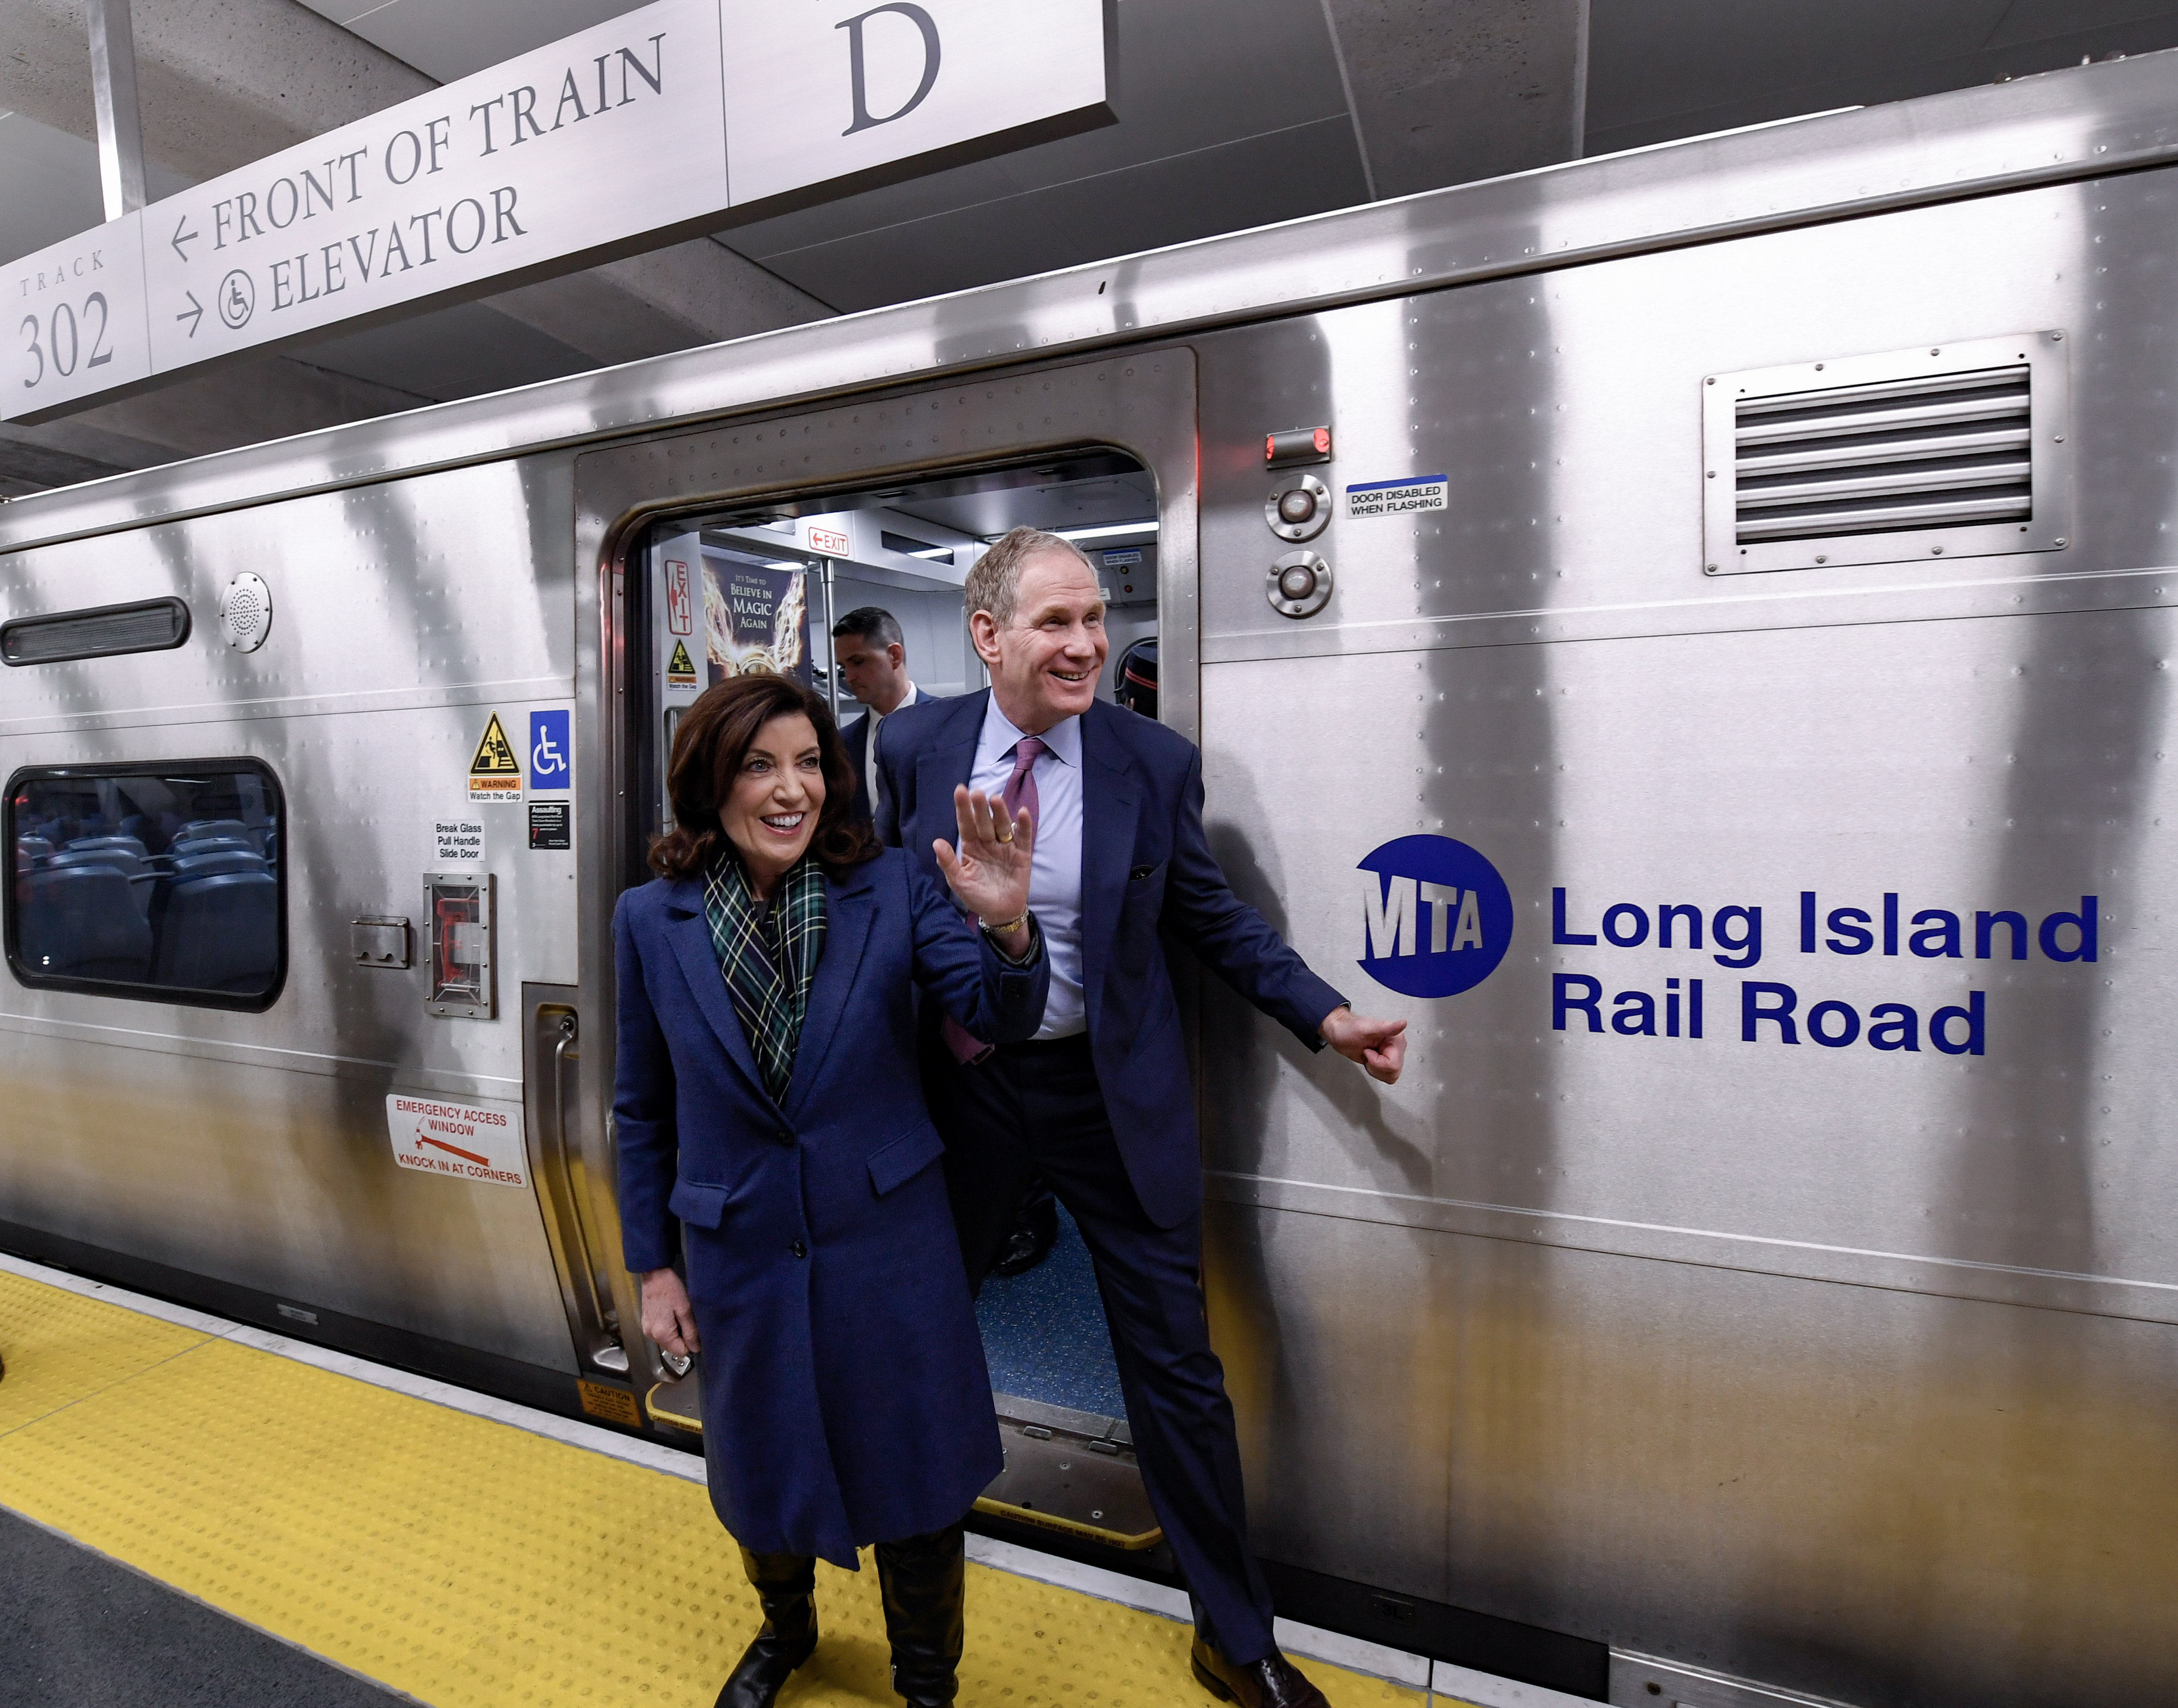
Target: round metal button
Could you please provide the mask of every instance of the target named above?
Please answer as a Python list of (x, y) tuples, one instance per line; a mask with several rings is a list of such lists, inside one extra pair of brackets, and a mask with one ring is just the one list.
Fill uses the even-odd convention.
[(1297, 619), (1311, 616), (1325, 608), (1334, 588), (1331, 565), (1316, 553), (1304, 550), (1285, 554), (1272, 564), (1267, 579), (1266, 595), (1272, 608), (1283, 616)]
[(1289, 476), (1273, 488), (1264, 503), (1264, 516), (1267, 526), (1280, 538), (1296, 543), (1310, 540), (1322, 532), (1330, 519), (1331, 494), (1322, 482), (1311, 474)]
[(792, 1256), (797, 1259), (806, 1258), (807, 1252), (807, 1245), (803, 1240), (797, 1239), (791, 1242), (790, 1248)]

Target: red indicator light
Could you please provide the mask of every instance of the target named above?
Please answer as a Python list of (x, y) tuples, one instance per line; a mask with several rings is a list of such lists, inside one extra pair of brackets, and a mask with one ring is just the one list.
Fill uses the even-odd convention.
[(1313, 428), (1297, 428), (1266, 435), (1266, 461), (1272, 468), (1326, 462), (1332, 457), (1332, 430), (1327, 425)]

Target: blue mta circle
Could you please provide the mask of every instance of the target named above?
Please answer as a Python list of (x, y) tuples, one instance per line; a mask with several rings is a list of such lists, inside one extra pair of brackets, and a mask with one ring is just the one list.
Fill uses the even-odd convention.
[(1510, 944), (1514, 911), (1506, 882), (1486, 856), (1464, 842), (1439, 835), (1414, 835), (1387, 841), (1359, 862), (1360, 966), (1374, 980), (1401, 994), (1429, 999), (1466, 992), (1487, 977), (1502, 961)]

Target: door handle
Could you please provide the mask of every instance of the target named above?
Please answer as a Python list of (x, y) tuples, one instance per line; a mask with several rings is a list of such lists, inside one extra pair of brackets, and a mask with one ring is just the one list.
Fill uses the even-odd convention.
[(553, 1050), (554, 1130), (559, 1175), (568, 1194), (568, 1218), (576, 1263), (593, 1317), (608, 1336), (608, 1344), (592, 1352), (593, 1360), (602, 1367), (625, 1374), (628, 1366), (624, 1344), (617, 1332), (617, 1316), (598, 1288), (596, 1268), (580, 1203), (567, 1128), (566, 1065), (580, 1032), (577, 1017), (571, 1012), (561, 1015)]

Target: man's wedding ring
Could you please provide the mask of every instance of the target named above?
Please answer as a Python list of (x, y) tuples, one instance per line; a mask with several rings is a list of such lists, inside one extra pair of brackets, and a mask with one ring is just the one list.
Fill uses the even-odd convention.
[(1010, 844), (1015, 840), (1015, 835), (1010, 827), (1004, 834), (997, 837), (996, 840), (1004, 844)]

